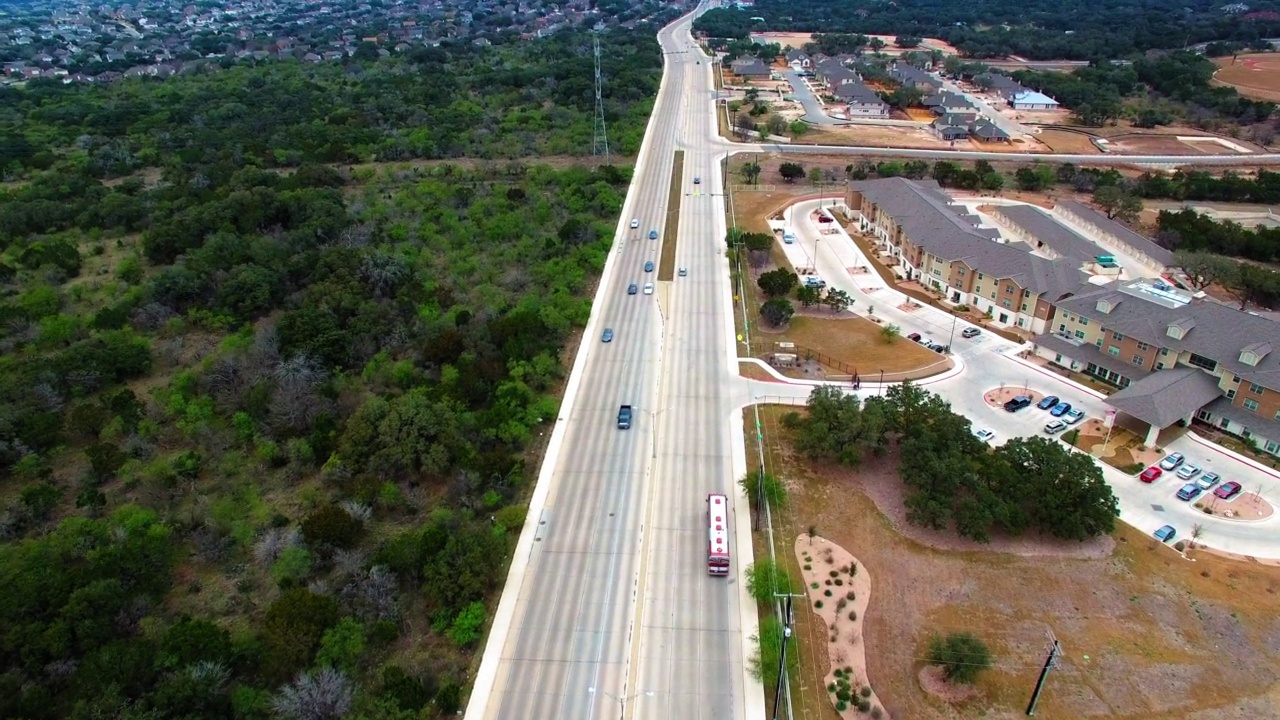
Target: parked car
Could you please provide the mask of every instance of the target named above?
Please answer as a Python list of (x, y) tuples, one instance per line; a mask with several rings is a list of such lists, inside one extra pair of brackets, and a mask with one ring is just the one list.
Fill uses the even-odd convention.
[(1170, 525), (1165, 525), (1153, 532), (1153, 535), (1156, 539), (1166, 543), (1176, 535), (1176, 530)]
[(1153, 482), (1162, 476), (1163, 472), (1160, 467), (1154, 466), (1150, 466), (1141, 473), (1139, 477), (1140, 480), (1145, 483), (1151, 483)]
[(988, 442), (994, 439), (995, 435), (991, 430), (985, 429), (976, 429), (974, 432), (975, 436), (980, 440), (984, 442)]
[(1214, 491), (1215, 497), (1225, 500), (1229, 500), (1242, 491), (1242, 484), (1233, 481), (1224, 483)]
[(631, 283), (628, 287), (627, 292), (630, 295), (635, 295), (638, 291), (638, 287), (635, 283)]
[(1198, 484), (1192, 483), (1188, 483), (1181, 487), (1177, 492), (1178, 499), (1185, 501), (1190, 501), (1199, 495), (1202, 491)]
[(1055, 417), (1061, 417), (1066, 413), (1071, 410), (1072, 407), (1070, 403), (1064, 402), (1059, 402), (1050, 410), (1050, 414)]
[(1185, 463), (1177, 471), (1177, 476), (1185, 480), (1190, 480), (1201, 472), (1201, 468), (1191, 463)]
[(948, 348), (944, 345), (940, 343), (932, 343), (928, 345), (929, 349), (939, 353), (945, 353)]
[(648, 238), (651, 240), (656, 240), (658, 237), (658, 233), (656, 229), (649, 231)]
[(638, 219), (633, 219), (630, 224), (630, 228), (634, 229), (638, 228), (640, 223)]
[(1044, 410), (1052, 408), (1059, 403), (1059, 397), (1054, 395), (1049, 395), (1041, 400), (1037, 405), (1037, 408)]
[(906, 337), (910, 340), (915, 342), (919, 342), (922, 337), (920, 333), (911, 333)]
[(1082, 411), (1074, 408), (1067, 411), (1063, 417), (1064, 420), (1070, 425), (1074, 425), (1080, 422), (1085, 417), (1085, 413)]
[(1171, 471), (1175, 469), (1184, 462), (1185, 458), (1182, 453), (1174, 452), (1166, 456), (1159, 464), (1162, 469)]
[(614, 336), (614, 331), (610, 328), (606, 328), (602, 334), (602, 342), (607, 343), (611, 342)]
[(652, 272), (654, 268), (654, 264), (653, 261), (646, 261), (644, 265), (644, 272)]
[(927, 347), (933, 343), (932, 339), (925, 337), (921, 337), (917, 332), (914, 338), (916, 342)]
[(644, 294), (648, 295), (652, 295), (654, 291), (654, 286), (652, 282), (644, 284)]
[(1016, 412), (1031, 405), (1032, 399), (1028, 396), (1018, 396), (1004, 403), (1004, 409), (1009, 412)]
[(1197, 481), (1201, 488), (1205, 489), (1209, 489), (1218, 484), (1221, 478), (1217, 473), (1207, 472), (1202, 475)]
[(1043, 431), (1047, 434), (1055, 434), (1064, 430), (1067, 428), (1066, 423), (1060, 420), (1053, 420), (1044, 426)]
[(962, 337), (967, 338), (972, 338), (977, 336), (981, 334), (981, 330), (973, 327), (969, 327), (962, 331)]
[(688, 272), (686, 267), (680, 267), (678, 270), (678, 275), (682, 277), (687, 276)]

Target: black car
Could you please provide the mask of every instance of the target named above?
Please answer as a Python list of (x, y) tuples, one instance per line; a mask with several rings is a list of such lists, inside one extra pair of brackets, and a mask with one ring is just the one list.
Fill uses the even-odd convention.
[(1041, 400), (1037, 405), (1038, 408), (1043, 410), (1051, 408), (1058, 404), (1060, 400), (1058, 396), (1050, 395)]
[(1004, 404), (1004, 409), (1009, 412), (1016, 412), (1031, 405), (1032, 399), (1028, 396), (1017, 396)]

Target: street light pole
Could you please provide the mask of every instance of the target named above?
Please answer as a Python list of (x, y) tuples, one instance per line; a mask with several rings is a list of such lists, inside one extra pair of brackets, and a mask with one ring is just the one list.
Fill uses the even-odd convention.
[(948, 353), (949, 352), (954, 338), (954, 333), (956, 325), (957, 316), (953, 314), (953, 322), (947, 346)]
[(625, 714), (626, 704), (629, 700), (633, 700), (641, 696), (652, 697), (655, 693), (652, 691), (644, 691), (638, 692), (629, 696), (620, 697), (606, 691), (590, 688), (589, 692), (594, 693), (598, 692), (603, 695), (619, 703), (620, 709), (620, 720), (625, 720)]
[(878, 391), (878, 395), (882, 396), (884, 393), (884, 387), (883, 383), (884, 369), (879, 369), (880, 376), (879, 387)]

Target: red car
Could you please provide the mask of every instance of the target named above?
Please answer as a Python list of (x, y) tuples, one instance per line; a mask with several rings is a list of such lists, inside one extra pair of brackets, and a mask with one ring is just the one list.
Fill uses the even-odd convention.
[(1150, 483), (1161, 477), (1163, 471), (1157, 466), (1151, 466), (1142, 472), (1139, 477), (1140, 480), (1145, 483)]
[(1241, 484), (1233, 481), (1225, 483), (1213, 491), (1214, 495), (1221, 499), (1227, 500), (1232, 498), (1242, 490)]

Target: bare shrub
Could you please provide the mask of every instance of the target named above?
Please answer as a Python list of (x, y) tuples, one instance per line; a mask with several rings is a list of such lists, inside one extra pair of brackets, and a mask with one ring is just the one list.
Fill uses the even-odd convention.
[(374, 566), (346, 584), (339, 594), (345, 608), (355, 616), (367, 622), (398, 619), (399, 614), (397, 600), (398, 586), (396, 576), (386, 566)]
[(254, 556), (257, 561), (264, 566), (268, 566), (275, 562), (285, 549), (298, 545), (301, 541), (301, 532), (296, 528), (268, 528), (261, 535), (254, 545)]
[(279, 715), (296, 720), (335, 720), (346, 715), (351, 711), (353, 694), (352, 682), (341, 672), (327, 667), (317, 671), (304, 673), (292, 683), (281, 688), (272, 703), (272, 707)]
[(372, 510), (369, 505), (353, 500), (345, 500), (338, 505), (353, 518), (362, 524), (368, 522), (371, 518)]

